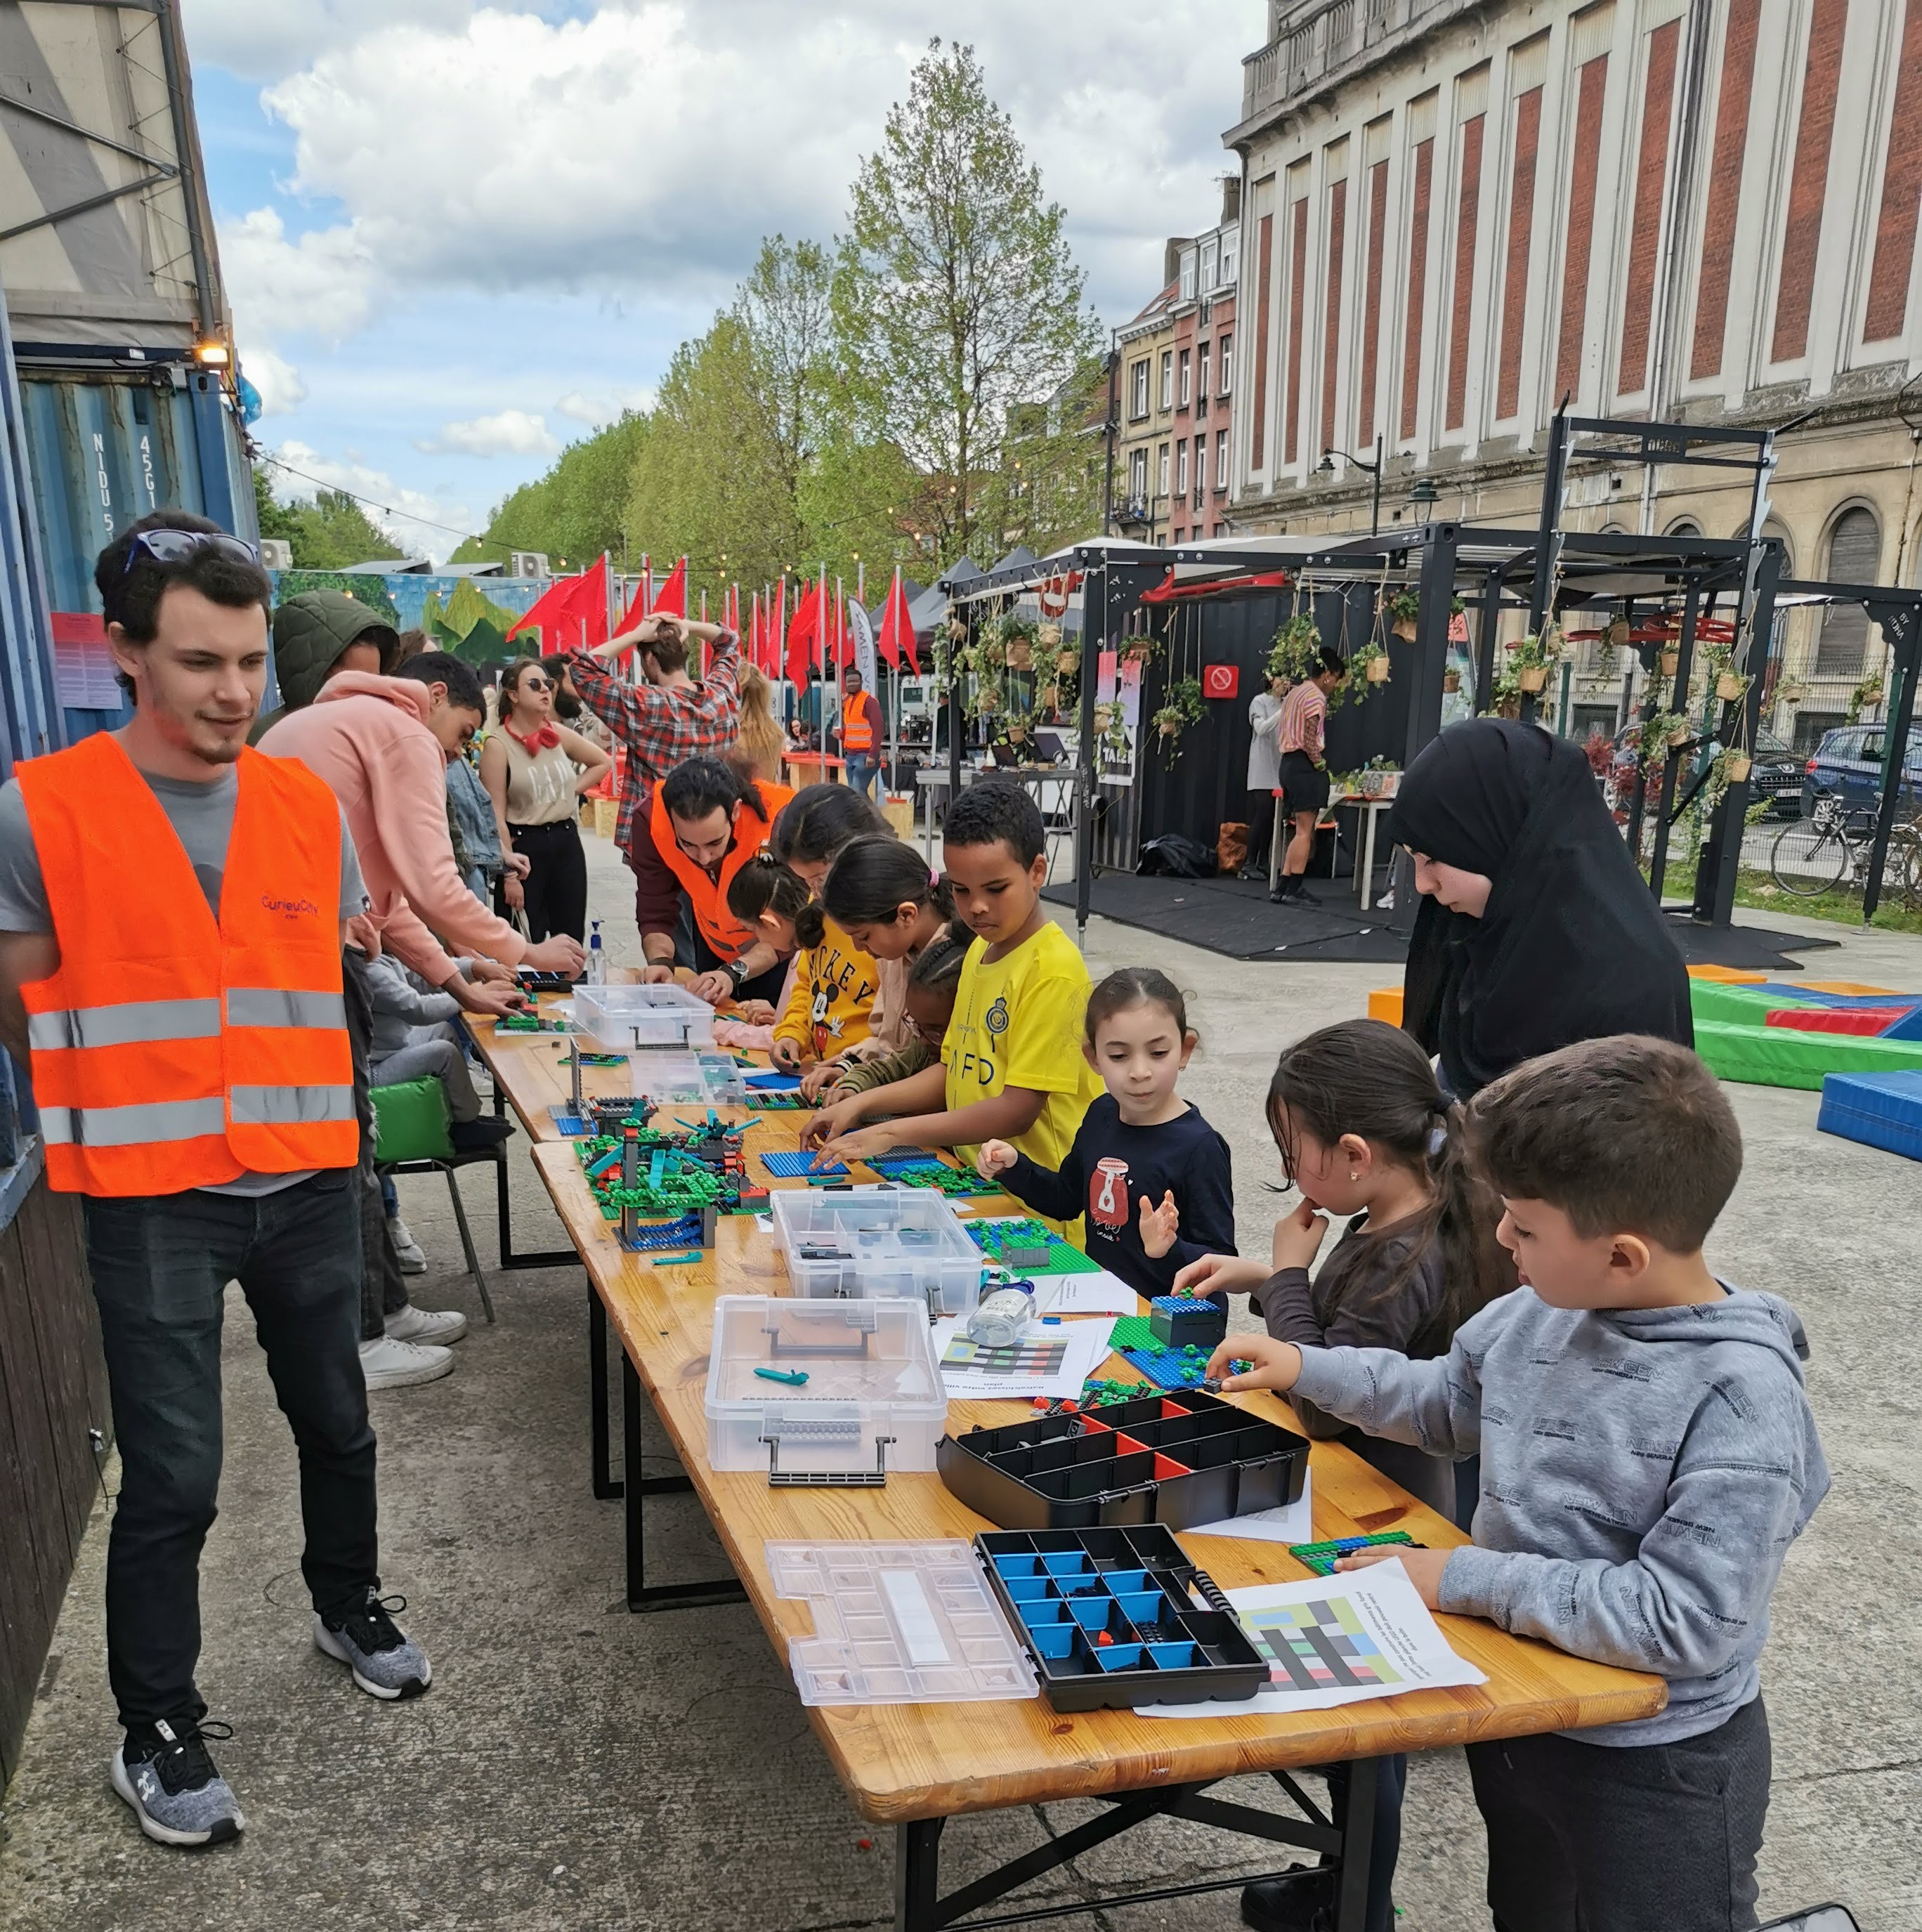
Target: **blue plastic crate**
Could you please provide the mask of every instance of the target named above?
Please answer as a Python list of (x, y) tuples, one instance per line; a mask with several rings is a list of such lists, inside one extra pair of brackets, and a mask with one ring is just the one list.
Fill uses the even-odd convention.
[(1922, 1070), (1882, 1073), (1831, 1073), (1824, 1078), (1817, 1125), (1819, 1130), (1922, 1162)]

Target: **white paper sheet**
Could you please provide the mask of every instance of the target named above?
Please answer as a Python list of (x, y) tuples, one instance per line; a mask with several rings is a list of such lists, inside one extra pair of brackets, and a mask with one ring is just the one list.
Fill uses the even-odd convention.
[[(999, 1372), (983, 1369), (943, 1366), (940, 1371), (942, 1387), (949, 1400), (1028, 1399), (1059, 1396), (1076, 1397), (1108, 1354), (1113, 1320), (1099, 1318), (1061, 1322), (1058, 1326), (1031, 1323), (1022, 1341), (1032, 1348), (1059, 1343), (1065, 1352), (1059, 1366), (1046, 1374), (1030, 1372)], [(955, 1316), (936, 1323), (931, 1334), (937, 1361), (943, 1361), (964, 1324), (964, 1318)]]
[(1183, 1534), (1228, 1537), (1287, 1544), (1302, 1544), (1315, 1541), (1312, 1520), (1312, 1472), (1305, 1475), (1302, 1496), (1293, 1504), (1218, 1522), (1190, 1526)]
[(1105, 1269), (1098, 1273), (1041, 1279), (1036, 1282), (1036, 1312), (1048, 1316), (1135, 1316), (1139, 1312), (1141, 1298), (1126, 1282)]
[[(1274, 1666), (1277, 1679), (1249, 1701), (1141, 1707), (1139, 1714), (1147, 1717), (1194, 1718), (1279, 1714), (1330, 1708), (1424, 1688), (1485, 1683), (1486, 1675), (1453, 1652), (1397, 1559), (1339, 1576), (1228, 1592), (1228, 1599), (1264, 1654), (1296, 1658), (1288, 1633), (1298, 1632), (1309, 1656)], [(1313, 1680), (1333, 1672), (1354, 1680), (1321, 1688)]]

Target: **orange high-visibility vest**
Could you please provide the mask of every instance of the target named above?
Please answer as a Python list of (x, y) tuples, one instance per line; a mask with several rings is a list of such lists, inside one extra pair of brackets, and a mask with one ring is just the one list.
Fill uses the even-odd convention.
[(158, 800), (115, 738), (105, 732), (16, 768), (61, 958), (52, 976), (22, 986), (49, 1186), (101, 1197), (164, 1194), (233, 1180), (245, 1172), (274, 1174), (354, 1165), (359, 1137), (340, 954), (340, 814), (331, 791), (301, 765), (244, 748), (217, 924), (187, 854)]
[(864, 754), (874, 748), (876, 734), (865, 692), (844, 707), (840, 728), (844, 753), (852, 754)]
[(770, 815), (765, 819), (744, 800), (734, 820), (733, 843), (723, 858), (718, 880), (686, 854), (678, 844), (659, 784), (653, 790), (648, 829), (658, 854), (670, 868), (688, 896), (697, 926), (710, 950), (722, 962), (730, 962), (745, 952), (755, 942), (756, 934), (735, 919), (727, 904), (727, 886), (736, 873), (766, 844), (771, 834), (772, 820), (794, 796), (791, 788), (763, 782), (757, 787)]

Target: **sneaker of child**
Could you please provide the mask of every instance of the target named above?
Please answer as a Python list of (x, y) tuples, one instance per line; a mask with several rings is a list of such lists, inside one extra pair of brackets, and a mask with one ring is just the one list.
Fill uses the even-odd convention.
[(1126, 968), (1111, 974), (1090, 994), (1085, 1011), (1084, 1054), (1107, 1088), (1090, 1106), (1060, 1168), (1045, 1168), (1003, 1139), (985, 1142), (975, 1158), (977, 1171), (1045, 1217), (1063, 1222), (1084, 1213), (1087, 1252), (1144, 1298), (1174, 1293), (1180, 1271), (1204, 1258), (1235, 1254), (1231, 1158), (1225, 1140), (1175, 1088), (1197, 1043), (1180, 990), (1153, 968)]
[(1729, 1287), (1711, 1272), (1702, 1250), (1741, 1172), (1741, 1132), (1717, 1080), (1687, 1048), (1628, 1035), (1584, 1042), (1525, 1064), (1482, 1090), (1468, 1109), (1475, 1154), (1505, 1205), (1498, 1232), (1524, 1285), (1474, 1316), (1438, 1360), (1238, 1336), (1210, 1364), (1219, 1373), (1237, 1354), (1256, 1364), (1223, 1386), (1297, 1392), (1328, 1413), (1435, 1453), (1483, 1458), (1472, 1544), (1361, 1553), (1338, 1568), (1397, 1560), (1431, 1608), (1485, 1618), (1581, 1657), (1666, 1678), (1666, 1708), (1646, 1719), (1468, 1746), (1471, 1778), (1489, 1838), (1488, 1903), (1504, 1927), (1753, 1926), (1771, 1758), (1758, 1665), (1783, 1557), (1828, 1490), (1830, 1476), (1804, 1389), (1793, 1313), (1773, 1296)]
[(898, 1145), (952, 1147), (970, 1160), (981, 1142), (1003, 1138), (1046, 1167), (1059, 1167), (1101, 1084), (1081, 1052), (1082, 1023), (1090, 982), (1086, 966), (1068, 935), (1048, 917), (1039, 895), (1047, 874), (1045, 826), (1036, 802), (1021, 786), (987, 778), (968, 788), (949, 808), (944, 826), (944, 864), (960, 920), (976, 935), (962, 965), (954, 1012), (942, 1049), (942, 1064), (868, 1095), (870, 1114), (885, 1107), (901, 1117), (880, 1125), (851, 1130), (835, 1110), (815, 1117), (802, 1131), (805, 1144), (822, 1147), (826, 1159), (860, 1160)]

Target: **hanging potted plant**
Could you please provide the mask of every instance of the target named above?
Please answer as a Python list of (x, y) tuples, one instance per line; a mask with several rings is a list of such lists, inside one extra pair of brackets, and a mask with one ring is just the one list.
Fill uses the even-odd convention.
[(1559, 653), (1560, 634), (1552, 629), (1543, 634), (1531, 633), (1508, 648), (1510, 669), (1515, 675), (1516, 690), (1525, 694), (1540, 693), (1545, 687), (1549, 669)]
[(1657, 663), (1659, 674), (1664, 678), (1673, 677), (1677, 674), (1679, 665), (1679, 645), (1674, 643), (1663, 643), (1658, 653)]
[(1071, 676), (1078, 674), (1081, 662), (1081, 646), (1078, 639), (1070, 642), (1061, 643), (1055, 654), (1054, 662), (1057, 671), (1064, 676)]
[(1659, 711), (1643, 722), (1638, 734), (1636, 742), (1639, 762), (1645, 766), (1659, 762), (1666, 754), (1674, 714)]
[(1372, 686), (1384, 685), (1390, 680), (1390, 657), (1386, 646), (1372, 635), (1354, 652), (1348, 661), (1351, 677), (1358, 670), (1363, 674), (1367, 684)]
[(1666, 742), (1672, 747), (1679, 748), (1690, 742), (1693, 728), (1687, 715), (1680, 712), (1666, 714)]
[(1459, 692), (1461, 687), (1461, 671), (1458, 666), (1450, 662), (1444, 669), (1442, 688), (1446, 694), (1453, 694)]
[(1704, 647), (1705, 670), (1712, 677), (1715, 698), (1724, 703), (1738, 703), (1746, 694), (1751, 680), (1733, 667), (1734, 645), (1732, 641), (1710, 643)]
[(1153, 721), (1163, 742), (1163, 747), (1172, 756), (1180, 734), (1190, 725), (1201, 722), (1207, 714), (1203, 688), (1198, 680), (1188, 676), (1175, 681), (1170, 687), (1166, 703), (1153, 714)]
[(1402, 590), (1388, 598), (1384, 606), (1385, 614), (1390, 620), (1391, 634), (1405, 641), (1414, 641), (1417, 636), (1417, 621), (1419, 613), (1419, 596), (1414, 590)]
[(1125, 662), (1138, 665), (1144, 665), (1158, 655), (1160, 642), (1150, 632), (1137, 632), (1129, 635), (1123, 640), (1121, 656)]
[(1292, 682), (1300, 682), (1311, 674), (1310, 668), (1321, 645), (1321, 635), (1312, 614), (1301, 612), (1291, 617), (1274, 635), (1264, 667), (1268, 678), (1284, 677)]
[(1010, 613), (1001, 621), (1001, 634), (1005, 662), (1009, 670), (1025, 672), (1033, 670), (1034, 648), (1039, 627), (1033, 619)]
[(1753, 763), (1751, 754), (1738, 746), (1726, 748), (1718, 756), (1715, 766), (1716, 776), (1722, 786), (1745, 782), (1750, 775)]
[(1885, 692), (1884, 679), (1878, 671), (1865, 676), (1852, 691), (1849, 699), (1846, 712), (1847, 722), (1852, 724), (1858, 722), (1864, 710), (1871, 709), (1882, 703)]

